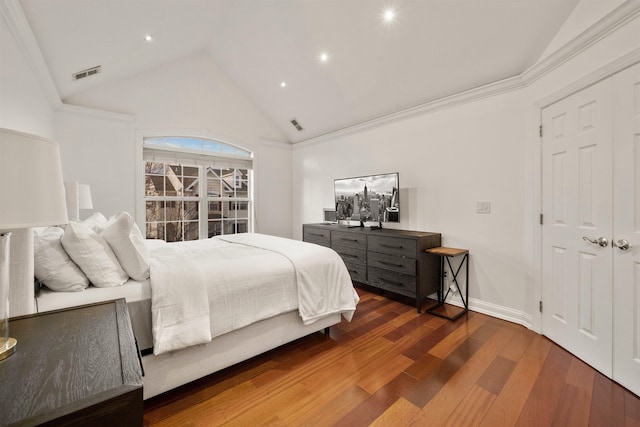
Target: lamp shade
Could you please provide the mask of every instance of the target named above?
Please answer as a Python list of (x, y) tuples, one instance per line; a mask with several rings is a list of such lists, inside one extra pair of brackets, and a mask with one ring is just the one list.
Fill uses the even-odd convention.
[(12, 130), (0, 128), (0, 230), (8, 230), (68, 223), (68, 221), (59, 148), (58, 144), (48, 139)]
[(93, 206), (90, 186), (85, 184), (79, 184), (78, 189), (79, 209), (93, 209)]
[(93, 209), (90, 186), (85, 184), (80, 184), (76, 181), (68, 181), (64, 183), (66, 201), (66, 205), (68, 217), (71, 220), (76, 221), (80, 221), (80, 209)]

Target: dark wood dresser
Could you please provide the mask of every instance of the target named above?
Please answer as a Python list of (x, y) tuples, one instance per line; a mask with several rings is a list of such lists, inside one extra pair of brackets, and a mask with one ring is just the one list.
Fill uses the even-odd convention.
[(415, 299), (417, 309), (420, 313), (423, 299), (439, 290), (441, 270), (439, 259), (426, 253), (427, 249), (441, 246), (441, 233), (388, 229), (352, 228), (331, 224), (303, 224), (303, 240), (332, 248), (342, 257), (353, 281)]
[(17, 339), (16, 353), (0, 363), (0, 425), (111, 426), (141, 426), (143, 421), (143, 397), (141, 369), (126, 303), (122, 299), (114, 301), (13, 318), (9, 322), (10, 336)]

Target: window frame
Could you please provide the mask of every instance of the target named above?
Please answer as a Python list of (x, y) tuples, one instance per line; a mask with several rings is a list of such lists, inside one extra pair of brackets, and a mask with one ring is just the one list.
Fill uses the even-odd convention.
[[(136, 172), (138, 176), (136, 194), (137, 203), (136, 218), (143, 229), (146, 237), (147, 225), (146, 201), (195, 201), (199, 202), (198, 239), (204, 239), (208, 238), (210, 218), (208, 209), (211, 202), (229, 206), (247, 202), (246, 218), (239, 218), (242, 220), (246, 219), (246, 232), (253, 232), (255, 225), (255, 161), (253, 151), (235, 143), (231, 143), (225, 140), (208, 136), (197, 136), (172, 133), (163, 133), (154, 135), (145, 135), (140, 137), (136, 156), (137, 162)], [(146, 192), (146, 161), (161, 161), (168, 164), (180, 164), (184, 166), (198, 166), (198, 180), (200, 188), (199, 197), (171, 196), (155, 196), (147, 197)], [(247, 197), (210, 197), (207, 190), (207, 166), (216, 169), (247, 169)], [(222, 148), (218, 151), (202, 151), (155, 144), (147, 141), (160, 138), (181, 138), (213, 143)], [(228, 154), (229, 151), (235, 152), (239, 150), (245, 152), (245, 156)], [(220, 219), (221, 227), (224, 233), (225, 225), (225, 219)], [(238, 178), (234, 176), (233, 181), (234, 188)], [(238, 222), (233, 220), (234, 227), (238, 227)]]

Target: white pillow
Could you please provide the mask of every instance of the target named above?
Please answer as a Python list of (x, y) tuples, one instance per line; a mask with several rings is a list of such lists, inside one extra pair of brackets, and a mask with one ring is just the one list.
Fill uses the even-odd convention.
[(97, 212), (94, 213), (88, 218), (82, 221), (82, 223), (89, 226), (98, 234), (102, 232), (106, 226), (108, 222), (106, 218), (102, 213)]
[(89, 282), (87, 278), (77, 265), (71, 260), (63, 248), (61, 242), (61, 238), (64, 232), (63, 228), (55, 227), (34, 229), (34, 263), (35, 277), (50, 289), (54, 291), (82, 291), (88, 286)]
[(159, 248), (164, 246), (168, 243), (166, 241), (159, 239), (145, 239), (144, 243), (147, 248), (150, 252), (157, 248)]
[(86, 275), (94, 286), (99, 287), (110, 287), (122, 285), (128, 280), (128, 276), (119, 264), (115, 255), (106, 241), (95, 232), (87, 224), (71, 221), (67, 226), (61, 240), (62, 245), (71, 258), (81, 269)]
[(122, 267), (130, 277), (136, 280), (145, 280), (149, 278), (149, 265), (150, 255), (141, 232), (131, 215), (126, 212), (121, 212), (110, 218), (101, 235), (107, 242), (115, 254), (119, 262)]

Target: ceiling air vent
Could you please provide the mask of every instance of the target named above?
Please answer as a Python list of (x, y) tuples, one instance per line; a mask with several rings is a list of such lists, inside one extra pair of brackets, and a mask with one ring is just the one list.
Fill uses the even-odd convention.
[(302, 127), (295, 118), (290, 121), (293, 126), (299, 131), (303, 131), (304, 129)]
[(97, 74), (101, 72), (101, 66), (97, 66), (91, 68), (74, 73), (72, 75), (74, 81), (77, 80), (91, 76)]

